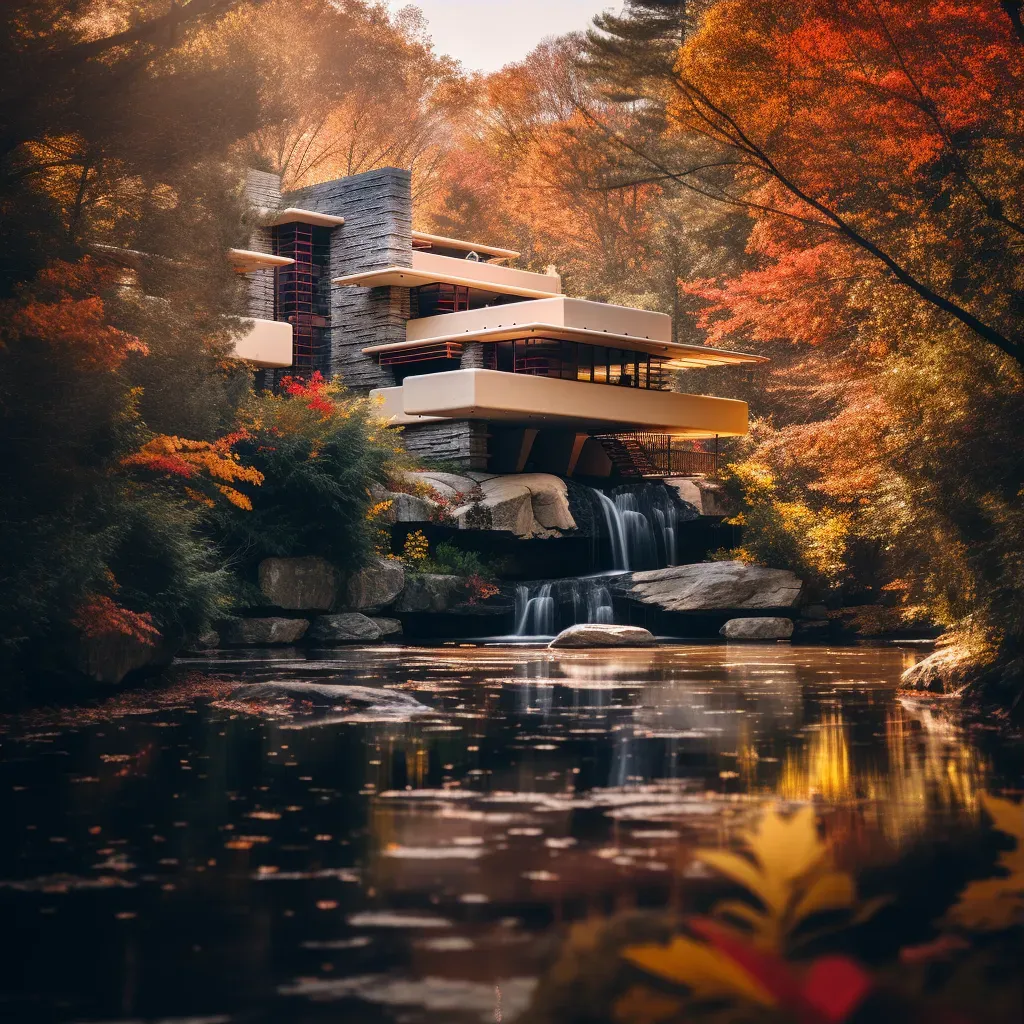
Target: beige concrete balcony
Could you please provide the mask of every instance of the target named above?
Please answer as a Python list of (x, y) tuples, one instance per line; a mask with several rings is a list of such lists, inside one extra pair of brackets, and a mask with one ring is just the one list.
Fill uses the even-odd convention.
[(408, 321), (407, 338), (411, 341), (468, 340), (482, 339), (490, 332), (504, 332), (513, 327), (543, 328), (550, 327), (670, 343), (672, 333), (671, 318), (665, 314), (581, 299), (560, 296), (425, 317)]
[(279, 226), (291, 223), (302, 223), (314, 226), (334, 228), (344, 225), (345, 221), (343, 217), (292, 207), (282, 209), (263, 209), (259, 211), (265, 220), (266, 226)]
[(253, 319), (244, 321), (248, 326), (235, 342), (234, 356), (261, 368), (283, 368), (291, 366), (293, 361), (293, 349), (292, 326), (287, 322), (261, 319)]
[(414, 250), (411, 267), (390, 266), (337, 278), (332, 282), (338, 286), (382, 287), (386, 286), (414, 288), (430, 284), (446, 284), (466, 287), (487, 295), (507, 294), (528, 298), (546, 298), (558, 296), (561, 292), (561, 279), (556, 275), (547, 275), (514, 269), (495, 263), (479, 262)]
[(363, 352), (377, 356), (443, 343), (476, 341), (493, 343), (543, 338), (643, 352), (659, 358), (667, 369), (683, 369), (722, 365), (760, 364), (768, 362), (767, 357), (697, 345), (680, 344), (671, 342), (671, 318), (660, 313), (563, 296), (559, 296), (412, 319), (407, 324), (406, 341), (367, 347)]
[(405, 426), (420, 423), (438, 422), (445, 417), (414, 415), (409, 415), (404, 412), (403, 396), (404, 390), (402, 386), (377, 389), (371, 392), (371, 398), (375, 404), (375, 413), (388, 420), (389, 424), (393, 426)]
[(414, 249), (445, 250), (451, 250), (460, 253), (474, 252), (489, 262), (512, 260), (519, 258), (521, 252), (484, 243), (469, 241), (413, 230), (411, 236)]
[[(562, 426), (593, 433), (648, 431), (690, 438), (745, 435), (748, 429), (748, 404), (736, 400), (612, 386), (545, 377), (474, 369), (407, 377), (401, 389), (385, 389), (389, 392), (401, 391), (401, 416), (491, 421), (534, 426)], [(397, 399), (388, 395), (389, 407), (397, 412)]]
[(260, 270), (277, 268), (294, 264), (295, 260), (291, 258), (278, 256), (258, 251), (233, 248), (228, 250), (228, 257), (234, 269), (240, 273), (248, 273)]

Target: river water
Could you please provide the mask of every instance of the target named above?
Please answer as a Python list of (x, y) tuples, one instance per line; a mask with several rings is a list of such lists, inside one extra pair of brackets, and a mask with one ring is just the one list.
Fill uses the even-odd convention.
[[(1020, 788), (1021, 750), (988, 729), (966, 731), (941, 708), (903, 701), (894, 692), (900, 672), (919, 656), (912, 646), (812, 648), (715, 644), (600, 653), (505, 647), (374, 648), (307, 660), (291, 652), (179, 665), (169, 690), (129, 695), (78, 712), (31, 712), (0, 720), (0, 803), (6, 836), (0, 852), (0, 910), (8, 943), (0, 972), (0, 1018), (20, 1021), (509, 1022), (528, 1004), (538, 976), (551, 964), (566, 924), (634, 908), (665, 906), (702, 873), (687, 857), (696, 846), (728, 846), (765, 806), (814, 807), (850, 869), (903, 871), (909, 918), (925, 921), (970, 874), (992, 874), (994, 859), (951, 869), (933, 851), (961, 849), (979, 823), (981, 795)], [(400, 688), (432, 710), (409, 721), (390, 714), (284, 715), (276, 705), (249, 706), (227, 691), (235, 682), (290, 679)], [(906, 942), (927, 940), (927, 928), (911, 923)]]

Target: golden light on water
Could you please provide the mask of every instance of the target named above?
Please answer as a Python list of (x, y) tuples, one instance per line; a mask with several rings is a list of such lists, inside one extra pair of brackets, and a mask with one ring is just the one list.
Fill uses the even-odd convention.
[(790, 751), (787, 755), (780, 775), (778, 795), (788, 800), (803, 801), (819, 798), (834, 802), (856, 798), (856, 789), (851, 770), (849, 750), (845, 724), (841, 712), (833, 712), (815, 727), (809, 745), (802, 751)]

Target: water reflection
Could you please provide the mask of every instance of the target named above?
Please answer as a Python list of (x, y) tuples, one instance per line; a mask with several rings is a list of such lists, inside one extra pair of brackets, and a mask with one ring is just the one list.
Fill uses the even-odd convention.
[(728, 843), (765, 803), (816, 804), (828, 832), (860, 867), (941, 837), (977, 815), (978, 794), (1020, 771), (1012, 751), (982, 752), (953, 720), (895, 698), (894, 684), (912, 653), (892, 648), (814, 649), (712, 645), (600, 653), (463, 647), (350, 651), (322, 661), (241, 659), (201, 667), (232, 681), (284, 679), (398, 687), (434, 710), (415, 721), (332, 723), (253, 715), (228, 698), (213, 704), (197, 694), (82, 716), (10, 720), (0, 765), (0, 798), (12, 841), (0, 849), (0, 900), (13, 932), (26, 936), (1, 985), (16, 1019), (92, 1020), (220, 1016), (232, 1020), (474, 1021), (514, 1016), (547, 958), (540, 940), (557, 923), (631, 906), (661, 906), (680, 899), (695, 844)]

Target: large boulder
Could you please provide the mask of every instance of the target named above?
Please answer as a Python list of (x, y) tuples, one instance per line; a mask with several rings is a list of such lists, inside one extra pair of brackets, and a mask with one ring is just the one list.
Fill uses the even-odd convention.
[(159, 637), (151, 644), (129, 635), (113, 633), (81, 639), (76, 652), (76, 668), (93, 681), (104, 686), (117, 686), (130, 676), (141, 676), (155, 672), (170, 665), (175, 655), (174, 645)]
[(405, 584), (405, 570), (403, 564), (395, 559), (379, 558), (373, 559), (366, 568), (349, 576), (345, 582), (343, 601), (344, 607), (352, 610), (366, 612), (380, 611), (390, 605), (401, 594)]
[(966, 646), (953, 645), (937, 650), (902, 673), (900, 689), (943, 694), (957, 694), (979, 676), (978, 656)]
[(335, 605), (338, 589), (338, 573), (331, 563), (320, 557), (303, 557), (299, 558), (269, 558), (260, 563), (258, 572), (261, 592), (271, 605), (283, 609), (301, 611), (330, 611)]
[(231, 622), (222, 630), (222, 639), (226, 644), (242, 646), (261, 646), (294, 644), (303, 638), (309, 627), (309, 622), (304, 619), (293, 619), (276, 617), (239, 619)]
[(372, 617), (371, 621), (380, 629), (382, 637), (395, 636), (403, 634), (403, 627), (400, 620), (393, 618)]
[[(407, 480), (426, 484), (442, 497), (447, 498), (453, 498), (458, 494), (469, 495), (477, 485), (478, 480), (466, 475), (431, 471), (416, 471), (404, 474)], [(486, 477), (486, 473), (479, 476)]]
[(655, 636), (644, 628), (623, 625), (601, 624), (577, 624), (564, 630), (549, 643), (549, 648), (637, 647), (649, 646), (657, 642)]
[(386, 499), (391, 501), (388, 518), (393, 522), (401, 523), (406, 522), (431, 522), (436, 515), (438, 507), (438, 503), (427, 498), (405, 493), (394, 492), (387, 494)]
[(699, 478), (669, 478), (665, 480), (665, 485), (674, 489), (680, 498), (692, 505), (704, 516), (722, 517), (732, 515), (734, 510), (722, 485), (716, 481)]
[(381, 628), (370, 618), (358, 612), (349, 613), (321, 616), (314, 621), (307, 635), (307, 639), (315, 643), (326, 645), (374, 642), (383, 636)]
[(461, 577), (452, 575), (430, 574), (415, 574), (407, 576), (404, 590), (393, 606), (393, 611), (398, 613), (443, 612), (462, 602), (465, 597), (465, 586)]
[(800, 605), (804, 584), (793, 572), (734, 561), (708, 562), (626, 574), (614, 582), (612, 590), (629, 599), (668, 611), (698, 613), (728, 610), (796, 610)]
[(720, 631), (721, 635), (730, 640), (782, 640), (792, 638), (794, 630), (794, 621), (788, 618), (776, 617), (749, 617), (729, 619)]
[(549, 474), (534, 473), (490, 477), (479, 481), (481, 500), (466, 504), (455, 511), (455, 517), (463, 528), (479, 528), (481, 518), (490, 523), (491, 530), (511, 532), (524, 539), (558, 537), (565, 531), (575, 530), (577, 525), (570, 511), (567, 486), (563, 479)]

